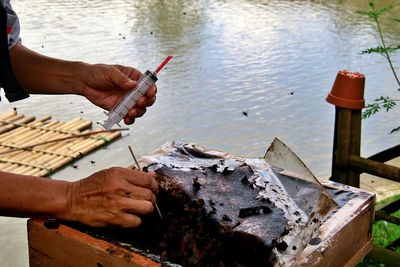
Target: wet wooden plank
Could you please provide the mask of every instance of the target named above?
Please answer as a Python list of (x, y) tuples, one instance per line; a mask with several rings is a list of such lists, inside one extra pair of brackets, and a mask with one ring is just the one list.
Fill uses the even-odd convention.
[[(361, 188), (367, 191), (375, 193), (378, 205), (379, 206), (379, 202), (386, 199), (400, 194), (400, 183), (386, 179), (376, 176), (365, 173), (361, 175)], [(386, 163), (391, 165), (400, 167), (400, 157), (391, 160)], [(390, 202), (386, 203), (389, 204)]]

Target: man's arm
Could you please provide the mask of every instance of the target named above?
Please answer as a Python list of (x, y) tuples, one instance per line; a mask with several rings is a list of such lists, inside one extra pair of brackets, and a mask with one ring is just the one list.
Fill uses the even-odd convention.
[[(24, 89), (31, 93), (52, 94), (77, 94), (85, 96), (89, 101), (102, 108), (108, 110), (112, 109), (126, 94), (127, 91), (134, 89), (139, 78), (144, 74), (134, 68), (118, 65), (96, 64), (88, 64), (83, 62), (69, 61), (48, 57), (35, 52), (18, 43), (10, 50), (10, 54), (13, 70), (18, 81)], [(156, 87), (154, 86), (149, 89), (145, 95), (140, 98), (134, 107), (130, 110), (124, 119), (126, 124), (132, 124), (136, 118), (140, 117), (146, 112), (146, 108), (152, 105), (156, 99)]]
[(9, 216), (22, 217), (41, 216), (58, 217), (62, 214), (68, 213), (69, 205), (67, 198), (70, 182), (39, 178), (37, 177), (20, 175), (4, 172), (0, 172), (0, 215)]
[(18, 43), (9, 51), (12, 64), (13, 70), (18, 81), (29, 93), (38, 94), (81, 94), (80, 89), (76, 77), (78, 77), (79, 71), (85, 63), (72, 61), (66, 61), (45, 56), (35, 52)]
[(87, 178), (72, 182), (0, 172), (0, 216), (27, 217), (49, 217), (69, 221), (78, 221), (89, 226), (99, 226), (114, 225), (124, 227), (135, 227), (141, 224), (141, 217), (153, 212), (153, 205), (156, 200), (155, 196), (159, 187), (154, 179), (155, 173), (146, 173), (130, 169), (113, 167), (93, 174)]

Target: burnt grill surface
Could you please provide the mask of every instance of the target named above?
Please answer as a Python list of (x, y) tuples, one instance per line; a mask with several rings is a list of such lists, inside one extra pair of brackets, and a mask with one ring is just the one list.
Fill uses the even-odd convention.
[(224, 170), (218, 173), (215, 166), (183, 171), (178, 168), (164, 166), (156, 170), (160, 187), (160, 191), (157, 197), (157, 203), (163, 215), (162, 221), (156, 212), (150, 216), (143, 218), (143, 224), (139, 228), (133, 229), (107, 228), (91, 228), (76, 224), (70, 225), (93, 236), (138, 252), (166, 266), (176, 264), (184, 266), (272, 266), (276, 261), (272, 249), (278, 245), (281, 237), (287, 233), (287, 221), (282, 210), (278, 208), (268, 199), (257, 199), (258, 188), (251, 183), (249, 178), (253, 175), (251, 168), (244, 164), (232, 170)]

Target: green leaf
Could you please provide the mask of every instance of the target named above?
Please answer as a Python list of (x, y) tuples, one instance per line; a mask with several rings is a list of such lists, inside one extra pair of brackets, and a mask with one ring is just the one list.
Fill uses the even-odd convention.
[(400, 126), (391, 130), (390, 134), (397, 132), (399, 132), (400, 130)]
[(391, 5), (381, 7), (383, 8), (377, 9), (376, 10), (375, 5), (374, 1), (370, 1), (369, 4), (370, 10), (361, 10), (355, 11), (359, 14), (372, 19), (377, 20), (381, 14), (385, 13), (391, 10), (394, 7)]
[(378, 19), (379, 14), (375, 11), (370, 11), (358, 10), (360, 11), (355, 11), (359, 14), (372, 19)]
[(376, 103), (368, 104), (367, 105), (365, 111), (361, 114), (362, 119), (366, 119), (375, 114), (381, 110), (381, 108), (384, 108), (388, 113), (388, 111), (396, 106), (396, 104), (395, 100), (394, 100), (389, 97), (380, 96), (380, 97), (375, 99), (374, 102)]
[(387, 53), (392, 53), (398, 50), (400, 50), (400, 45), (393, 47), (389, 45), (389, 46), (385, 47), (387, 48), (380, 46), (378, 46), (374, 48), (369, 48), (365, 50), (362, 51), (361, 54), (370, 54), (374, 53), (384, 55)]
[(393, 6), (391, 5), (387, 6), (385, 6), (380, 9), (377, 11), (378, 15), (378, 16), (382, 14), (390, 11), (391, 9), (392, 11)]
[(374, 103), (372, 104), (367, 104), (366, 109), (362, 114), (362, 119), (366, 119), (375, 114), (379, 111), (381, 107), (380, 107), (379, 103)]
[(370, 0), (372, 1), (368, 1), (370, 2), (368, 3), (370, 8), (373, 9), (375, 9), (375, 1), (374, 0)]
[(386, 113), (387, 112), (391, 109), (396, 105), (396, 103), (392, 101), (388, 101), (388, 102), (383, 103), (383, 107), (386, 109)]

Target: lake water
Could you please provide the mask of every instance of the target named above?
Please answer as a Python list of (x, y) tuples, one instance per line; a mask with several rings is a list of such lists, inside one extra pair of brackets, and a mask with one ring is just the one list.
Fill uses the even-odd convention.
[[(80, 60), (92, 63), (114, 63), (130, 65), (143, 71), (154, 68), (168, 55), (173, 55), (173, 59), (159, 76), (157, 103), (125, 133), (123, 138), (111, 144), (107, 150), (101, 149), (77, 161), (78, 170), (69, 165), (52, 176), (57, 179), (77, 180), (106, 167), (131, 165), (131, 159), (127, 146), (131, 144), (137, 155), (145, 155), (170, 140), (184, 140), (247, 157), (262, 157), (274, 137), (278, 137), (297, 153), (309, 168), (319, 177), (327, 177), (330, 173), (334, 120), (334, 106), (324, 102), (338, 71), (344, 69), (361, 72), (366, 75), (366, 101), (370, 102), (382, 95), (396, 96), (396, 83), (384, 58), (377, 55), (360, 55), (361, 51), (369, 47), (377, 46), (379, 41), (374, 24), (355, 12), (366, 7), (366, 1), (321, 1), (257, 0), (220, 1), (216, 0), (192, 1), (176, 0), (172, 1), (72, 0), (32, 1), (11, 1), (21, 20), (23, 44), (36, 51), (50, 56), (72, 60)], [(0, 104), (0, 113), (16, 107), (20, 113), (41, 117), (50, 113), (54, 118), (66, 121), (76, 117), (99, 121), (105, 118), (102, 110), (93, 106), (80, 96), (32, 96), (26, 100), (10, 104), (3, 100)], [(25, 219), (0, 218), (0, 266), (28, 266), (28, 255)], [(368, 156), (399, 143), (400, 135), (389, 135), (390, 130), (399, 125), (400, 108), (387, 114), (383, 112), (363, 122), (362, 143), (362, 156)], [(386, 18), (383, 25), (383, 31), (389, 43), (398, 44), (400, 24)], [(383, 1), (396, 4), (392, 15), (400, 15), (398, 1)], [(399, 56), (394, 55), (394, 64), (400, 67)]]

